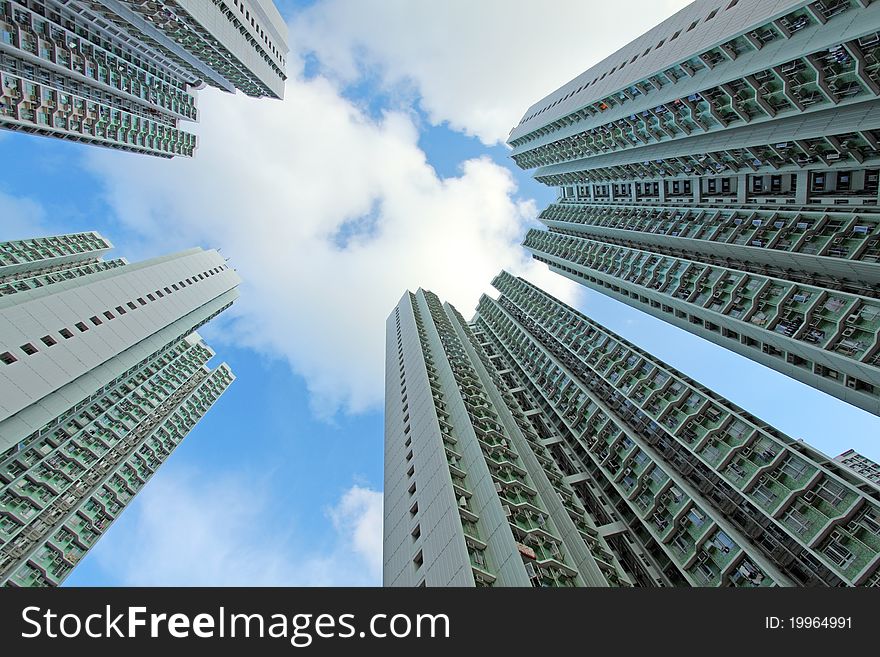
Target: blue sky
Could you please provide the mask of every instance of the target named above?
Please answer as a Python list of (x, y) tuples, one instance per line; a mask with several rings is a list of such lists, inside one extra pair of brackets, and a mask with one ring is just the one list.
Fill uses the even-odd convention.
[[(584, 8), (587, 3), (559, 0), (551, 12), (544, 3), (452, 2), (447, 12), (426, 3), (320, 0), (277, 3), (291, 25), (290, 78), (284, 102), (258, 101), (208, 90), (200, 92), (200, 146), (194, 159), (165, 161), (16, 134), (0, 134), (0, 155), (7, 164), (0, 189), (0, 239), (97, 229), (112, 240), (118, 254), (135, 260), (193, 246), (220, 247), (244, 278), (241, 301), (201, 333), (238, 375), (235, 383), (68, 579), (67, 585), (174, 584), (379, 584), (381, 579), (382, 387), (384, 319), (406, 287), (428, 286), (469, 315), (494, 274), (503, 267), (525, 276), (768, 422), (832, 455), (851, 447), (879, 459), (880, 420), (653, 318), (561, 279), (527, 258), (518, 245), (523, 233), (556, 194), (513, 167), (501, 142), (527, 106), (685, 3), (633, 1), (637, 23), (620, 26), (612, 8)], [(576, 38), (588, 18), (596, 38)], [(514, 37), (525, 23), (533, 30), (527, 43)], [(572, 21), (546, 21), (549, 13), (571, 15)]]

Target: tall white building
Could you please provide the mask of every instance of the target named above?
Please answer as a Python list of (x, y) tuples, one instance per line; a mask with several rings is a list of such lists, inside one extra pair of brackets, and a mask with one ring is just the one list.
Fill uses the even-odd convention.
[(270, 0), (9, 0), (0, 1), (0, 127), (163, 157), (192, 156), (197, 137), (179, 129), (179, 120), (198, 120), (194, 90), (210, 85), (228, 92), (240, 90), (252, 97), (283, 98), (287, 26)]
[(427, 290), (406, 293), (386, 321), (384, 535), (383, 577), (385, 586), (648, 586), (880, 586), (880, 489), (840, 462), (785, 434), (521, 278), (502, 272), (492, 282), (500, 296), (483, 296), (471, 321)]
[(95, 232), (0, 243), (0, 535), (0, 585), (54, 585), (60, 583), (234, 378), (228, 366), (206, 367), (213, 354), (194, 331), (234, 303), (240, 279), (216, 250), (194, 249), (129, 265), (124, 259), (101, 259), (113, 245)]
[(559, 188), (558, 199), (539, 216), (548, 230), (529, 232), (524, 243), (536, 258), (557, 273), (874, 414), (880, 415), (880, 14), (880, 3), (863, 0), (697, 0), (533, 105), (510, 134), (513, 160), (523, 169), (534, 169), (536, 180)]

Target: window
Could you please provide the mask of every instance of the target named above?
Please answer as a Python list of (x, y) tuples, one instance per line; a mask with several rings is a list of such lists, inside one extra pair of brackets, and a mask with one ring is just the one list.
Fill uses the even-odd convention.
[(411, 533), (413, 540), (415, 540), (419, 538), (421, 534), (420, 529), (420, 525), (417, 524)]
[(16, 362), (18, 359), (9, 352), (7, 351), (0, 355), (0, 360), (5, 364), (9, 365)]
[(41, 337), (41, 341), (47, 346), (52, 346), (56, 344), (57, 342), (54, 338), (49, 335), (48, 335)]
[(411, 495), (414, 495), (416, 491), (416, 484), (414, 481), (409, 488), (407, 492)]
[(139, 304), (143, 306), (146, 305), (147, 302), (142, 298), (138, 298), (137, 300)]
[(699, 509), (693, 506), (687, 515), (688, 519), (697, 527), (701, 526), (706, 518)]
[(109, 320), (111, 320), (115, 318), (115, 317), (110, 311), (106, 311), (102, 314)]
[(805, 475), (808, 471), (808, 467), (806, 462), (792, 455), (787, 458), (782, 467), (782, 472), (794, 479), (798, 479)]
[(137, 307), (135, 303), (130, 301), (126, 303), (128, 304), (127, 305), (131, 310), (135, 310)]
[(777, 495), (768, 488), (766, 484), (763, 484), (753, 490), (753, 496), (761, 505), (770, 505), (776, 500)]
[(156, 299), (154, 295), (152, 294), (148, 294), (147, 297), (150, 301), (156, 301)]
[(852, 561), (854, 557), (853, 553), (846, 547), (842, 544), (842, 536), (832, 532), (832, 538), (824, 549), (824, 553), (829, 557), (829, 559), (839, 567), (846, 568)]
[(725, 553), (729, 553), (736, 545), (732, 539), (723, 531), (719, 530), (712, 541), (718, 548), (720, 550)]
[(68, 329), (64, 328), (59, 331), (59, 333), (63, 338), (68, 339), (72, 338), (73, 336), (72, 332)]
[(96, 316), (91, 316), (90, 321), (96, 326), (101, 325), (102, 321)]
[(89, 330), (88, 326), (86, 326), (83, 322), (79, 322), (75, 324), (75, 327), (81, 332), (85, 332)]
[(416, 570), (418, 570), (423, 564), (423, 554), (421, 549), (415, 556), (413, 560)]
[(834, 507), (838, 507), (845, 498), (845, 490), (842, 484), (835, 481), (829, 480), (826, 479), (817, 491), (817, 495)]
[(116, 310), (119, 315), (123, 315), (127, 313), (127, 312), (122, 306), (118, 306), (117, 305)]
[(411, 516), (415, 516), (418, 512), (418, 503), (416, 502), (411, 506), (410, 511)]

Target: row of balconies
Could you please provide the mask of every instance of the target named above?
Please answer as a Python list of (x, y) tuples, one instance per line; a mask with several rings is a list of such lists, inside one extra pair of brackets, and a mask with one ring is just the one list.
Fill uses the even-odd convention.
[(122, 59), (108, 51), (80, 40), (72, 35), (58, 34), (57, 39), (45, 34), (37, 34), (29, 24), (8, 19), (0, 23), (0, 31), (5, 42), (52, 63), (101, 83), (160, 106), (167, 110), (181, 114), (192, 120), (196, 119), (195, 99), (183, 87), (181, 82), (170, 83), (162, 78), (157, 70), (148, 71), (131, 61)]
[[(742, 486), (747, 486), (752, 482), (758, 481), (762, 476), (766, 477), (768, 472), (775, 472), (774, 485), (783, 486), (789, 491), (800, 489), (816, 480), (817, 469), (813, 466), (794, 467), (797, 457), (790, 456), (766, 436), (751, 443), (747, 451), (742, 454), (748, 457), (745, 461), (754, 464), (753, 471), (750, 476), (740, 477), (746, 481)], [(841, 488), (845, 493), (840, 505), (846, 508), (848, 504), (858, 499), (858, 495), (853, 491)], [(742, 439), (744, 433), (744, 426), (730, 425), (733, 434), (736, 439)], [(606, 462), (611, 458), (611, 453), (603, 452), (602, 456)], [(755, 487), (765, 485), (759, 482)], [(744, 460), (737, 462), (743, 464)]]
[[(858, 79), (870, 92), (878, 89), (876, 49), (880, 40), (877, 35), (868, 35), (851, 42), (833, 47), (829, 50), (815, 53), (807, 60), (800, 59), (753, 74), (723, 86), (737, 85), (732, 89), (727, 89), (731, 102), (727, 112), (745, 120), (752, 117), (758, 106), (771, 116), (793, 105), (802, 111), (806, 102), (816, 102), (786, 89), (784, 95), (776, 95), (781, 91), (779, 81), (794, 73), (796, 68), (809, 66), (824, 83), (820, 88), (831, 102), (839, 102), (845, 93), (856, 93), (839, 85), (831, 87), (835, 77), (849, 74), (848, 84)], [(713, 69), (745, 53), (761, 49), (767, 43), (783, 36), (787, 39), (791, 34), (790, 25), (800, 26), (797, 31), (818, 21), (814, 16), (792, 13), (789, 19), (781, 19), (735, 38), (723, 44), (622, 90), (510, 142), (515, 148), (583, 120), (598, 116), (612, 108), (625, 105), (681, 79), (691, 77), (704, 68)], [(716, 115), (720, 113), (720, 108), (713, 108)], [(713, 76), (716, 80), (721, 73), (717, 72)], [(836, 3), (848, 7), (842, 0)], [(657, 111), (642, 112), (650, 115)], [(657, 107), (665, 110), (669, 105)]]
[[(544, 248), (537, 247), (536, 240), (527, 240), (528, 248), (538, 248), (548, 255), (556, 256), (659, 292), (691, 302), (699, 297), (700, 290), (682, 289), (685, 272), (690, 271), (712, 272), (713, 266), (687, 262), (686, 269), (674, 270), (677, 265), (686, 263), (664, 255), (660, 260), (648, 252), (642, 252), (590, 241), (576, 255), (562, 244), (572, 239), (554, 234), (555, 242)], [(838, 292), (839, 296), (817, 299), (815, 303), (822, 301), (821, 309), (813, 312), (809, 325), (790, 337), (812, 343), (827, 349), (842, 344), (843, 351), (856, 354), (859, 359), (864, 358), (874, 347), (880, 328), (875, 309), (865, 303), (867, 322), (862, 316), (857, 297)], [(784, 298), (791, 298), (813, 290), (790, 283), (770, 283), (767, 277), (751, 274), (741, 277), (734, 289), (716, 289), (704, 307), (741, 319), (771, 331), (781, 319), (780, 306)], [(635, 276), (633, 265), (650, 259), (669, 265), (668, 275), (647, 281), (645, 275)], [(744, 295), (735, 293), (744, 280), (755, 280), (766, 286), (750, 306), (744, 305), (747, 300)]]

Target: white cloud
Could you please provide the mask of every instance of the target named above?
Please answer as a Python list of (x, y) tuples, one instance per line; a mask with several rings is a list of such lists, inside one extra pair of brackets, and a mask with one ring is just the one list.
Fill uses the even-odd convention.
[(337, 530), (343, 536), (347, 538), (346, 547), (354, 552), (368, 565), (369, 571), (374, 578), (381, 580), (382, 565), (383, 517), (383, 493), (355, 485), (346, 492), (336, 506), (330, 510), (330, 516)]
[(0, 241), (28, 238), (46, 234), (48, 230), (46, 226), (46, 214), (42, 205), (28, 198), (16, 197), (0, 191)]
[(532, 104), (689, 3), (690, 0), (630, 0), (625, 4), (578, 0), (539, 2), (532, 0), (447, 0), (441, 4), (408, 0), (327, 0), (316, 3), (293, 19), (290, 43), (301, 52), (315, 52), (325, 71), (348, 83), (367, 77), (377, 80), (388, 90), (402, 95), (414, 89), (433, 124), (448, 122), (452, 128), (476, 136), (486, 143), (502, 142), (527, 109)]
[(147, 237), (148, 246), (134, 250), (160, 253), (197, 244), (221, 248), (245, 279), (241, 299), (231, 312), (237, 319), (230, 329), (210, 335), (210, 340), (227, 339), (285, 359), (308, 383), (314, 410), (326, 416), (341, 408), (353, 412), (379, 406), (383, 393), (385, 319), (406, 288), (429, 287), (469, 316), (480, 294), (502, 267), (526, 274), (562, 296), (571, 297), (576, 286), (548, 273), (543, 265), (531, 261), (519, 245), (522, 233), (537, 213), (533, 202), (517, 199), (514, 179), (508, 170), (482, 157), (464, 162), (457, 177), (439, 178), (418, 146), (418, 131), (408, 114), (391, 112), (375, 121), (339, 95), (337, 88), (323, 77), (307, 80), (291, 76), (284, 102), (251, 99), (207, 90), (199, 96), (202, 118), (200, 147), (194, 159), (161, 160), (94, 149), (88, 153), (91, 166), (105, 182), (107, 198), (122, 222)]
[(252, 481), (231, 477), (217, 478), (177, 469), (173, 475), (163, 472), (155, 477), (88, 556), (99, 570), (112, 574), (115, 583), (131, 586), (381, 586), (382, 494), (376, 491), (356, 485), (344, 492), (336, 505), (326, 512), (336, 531), (322, 551), (320, 541), (310, 534), (297, 535), (282, 528), (284, 523), (295, 526), (290, 515), (283, 516), (280, 528), (278, 512), (272, 509), (272, 491)]

